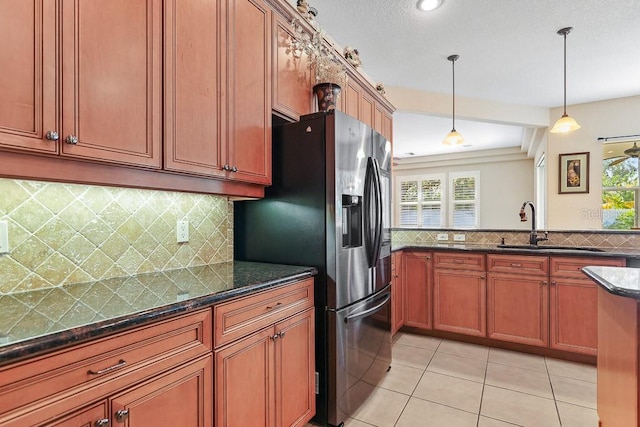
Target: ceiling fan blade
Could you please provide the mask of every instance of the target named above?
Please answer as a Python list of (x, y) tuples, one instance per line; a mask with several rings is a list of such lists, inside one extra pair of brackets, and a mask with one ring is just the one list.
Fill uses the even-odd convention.
[(629, 158), (630, 157), (625, 156), (625, 157), (618, 158), (618, 159), (610, 163), (609, 166), (614, 166), (618, 164), (623, 162)]

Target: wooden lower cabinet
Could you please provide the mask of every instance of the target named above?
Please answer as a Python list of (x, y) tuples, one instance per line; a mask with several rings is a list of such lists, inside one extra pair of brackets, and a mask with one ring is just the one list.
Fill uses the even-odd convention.
[(162, 426), (192, 426), (202, 427), (211, 426), (213, 421), (212, 407), (213, 357), (208, 355), (159, 376), (149, 381), (133, 387), (125, 392), (110, 399), (112, 426), (124, 422), (130, 427)]
[(310, 309), (251, 334), (215, 351), (215, 391), (214, 395), (216, 426), (304, 426), (315, 414), (315, 403), (314, 308)]
[(548, 297), (549, 289), (547, 276), (529, 276), (494, 273), (488, 273), (487, 280), (487, 337), (494, 339), (544, 347), (548, 345)]
[(460, 333), (467, 335), (480, 336), (486, 336), (486, 284), (485, 273), (480, 271), (452, 270), (435, 268), (434, 272), (433, 287), (433, 328), (439, 330)]
[(432, 257), (430, 252), (404, 252), (402, 256), (401, 269), (401, 274), (404, 293), (404, 325), (425, 329), (431, 329), (432, 325), (431, 313), (432, 283), (431, 277), (432, 275)]
[(391, 302), (392, 310), (392, 334), (394, 334), (403, 326), (405, 321), (404, 296), (404, 286), (402, 278), (402, 269), (403, 258), (401, 252), (396, 252), (392, 254), (392, 287), (391, 296), (392, 304)]
[(60, 418), (53, 421), (48, 421), (40, 425), (48, 427), (81, 427), (85, 426), (98, 427), (107, 427), (109, 424), (107, 401), (103, 401), (86, 408), (80, 409), (70, 414), (66, 414)]

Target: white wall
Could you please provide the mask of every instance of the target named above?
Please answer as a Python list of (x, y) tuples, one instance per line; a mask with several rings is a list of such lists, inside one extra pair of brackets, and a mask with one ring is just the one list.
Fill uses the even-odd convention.
[[(636, 134), (640, 134), (640, 96), (567, 106), (567, 113), (576, 120), (582, 127), (578, 130), (565, 135), (548, 133), (547, 140), (548, 180), (548, 228), (578, 230), (601, 229), (601, 210), (602, 142), (598, 141), (597, 137), (605, 137)], [(558, 194), (558, 181), (559, 153), (590, 152), (590, 161), (589, 194)], [(562, 114), (562, 108), (550, 109), (550, 123), (553, 124)]]
[[(531, 227), (530, 222), (523, 223), (519, 221), (519, 210), (523, 202), (529, 200), (534, 200), (534, 160), (530, 158), (523, 158), (514, 155), (511, 159), (502, 157), (497, 161), (498, 156), (466, 157), (463, 162), (443, 159), (405, 164), (394, 169), (394, 193), (396, 188), (395, 180), (397, 177), (424, 174), (467, 171), (480, 171), (480, 229), (526, 229)], [(394, 200), (398, 200), (398, 195), (394, 194)], [(397, 226), (396, 220), (394, 216), (394, 225)]]

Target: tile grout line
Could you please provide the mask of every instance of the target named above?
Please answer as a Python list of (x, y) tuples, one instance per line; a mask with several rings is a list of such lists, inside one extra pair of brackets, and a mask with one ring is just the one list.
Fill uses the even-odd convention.
[(548, 379), (552, 394), (557, 417), (560, 426), (562, 426), (562, 420), (559, 412), (558, 403), (555, 394), (555, 392), (553, 384), (549, 370), (549, 367), (547, 363), (547, 357), (544, 358)]

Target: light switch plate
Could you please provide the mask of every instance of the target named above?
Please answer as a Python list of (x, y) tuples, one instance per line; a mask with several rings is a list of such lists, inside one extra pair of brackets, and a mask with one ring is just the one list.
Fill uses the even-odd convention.
[(454, 241), (459, 242), (464, 242), (466, 238), (464, 234), (454, 234)]
[(440, 241), (447, 241), (448, 239), (448, 234), (446, 233), (438, 233), (437, 236), (437, 240)]
[(7, 221), (0, 221), (0, 254), (9, 252), (8, 227), (8, 225)]

